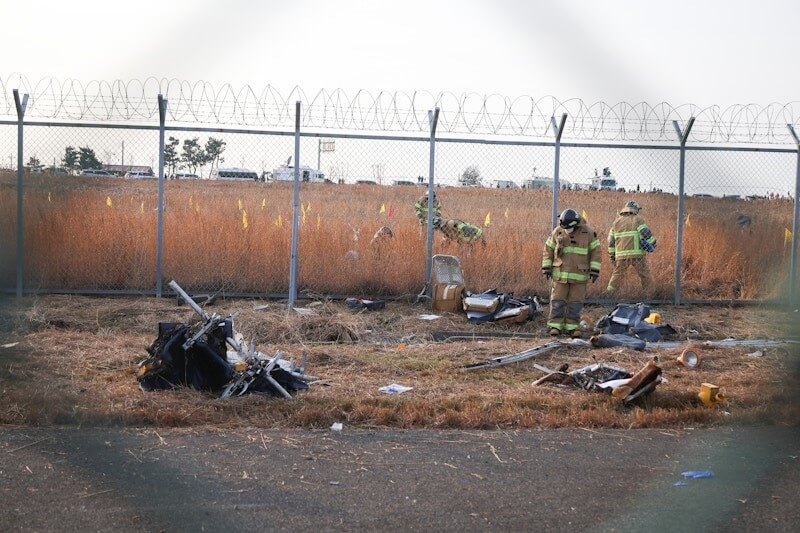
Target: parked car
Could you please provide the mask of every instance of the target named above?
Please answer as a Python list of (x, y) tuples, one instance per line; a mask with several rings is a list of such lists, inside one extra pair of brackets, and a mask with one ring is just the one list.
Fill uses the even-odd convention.
[(153, 172), (143, 171), (127, 171), (124, 176), (127, 179), (155, 179), (156, 177)]
[(115, 175), (108, 171), (100, 169), (85, 169), (80, 172), (81, 177), (82, 176), (105, 177), (115, 177)]

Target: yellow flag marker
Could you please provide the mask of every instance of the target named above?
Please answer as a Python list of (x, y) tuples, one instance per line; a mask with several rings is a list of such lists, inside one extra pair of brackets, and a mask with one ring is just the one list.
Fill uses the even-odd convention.
[(582, 210), (582, 211), (581, 215), (584, 220), (588, 221), (589, 219), (588, 215), (585, 210)]
[(784, 237), (784, 246), (791, 244), (793, 235), (793, 232), (787, 228), (785, 228)]
[(242, 210), (242, 228), (243, 230), (247, 230), (249, 226), (248, 217), (246, 210)]
[(279, 214), (275, 222), (276, 227), (282, 227), (283, 225), (282, 216)]
[(239, 198), (237, 202), (238, 204), (238, 208), (241, 212), (243, 210), (243, 206), (241, 198), (240, 200)]
[(106, 205), (109, 207), (113, 207), (113, 202), (110, 196), (107, 196), (106, 201)]
[(379, 211), (379, 214), (384, 214), (386, 211), (385, 204), (382, 204)]
[(48, 202), (51, 202), (51, 194), (48, 190)]
[(509, 209), (507, 208), (506, 207), (504, 214), (504, 218), (508, 218)]
[(489, 212), (487, 212), (484, 222), (484, 226), (487, 227), (491, 224), (491, 213)]
[(262, 198), (261, 208), (264, 209), (266, 208), (266, 199), (264, 198)]
[(142, 201), (140, 207), (140, 213), (143, 214), (144, 214), (144, 201)]

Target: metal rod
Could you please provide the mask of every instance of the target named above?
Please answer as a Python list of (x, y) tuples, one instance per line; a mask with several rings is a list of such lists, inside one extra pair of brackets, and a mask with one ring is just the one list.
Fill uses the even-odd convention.
[(158, 174), (158, 191), (156, 233), (156, 295), (158, 298), (162, 297), (163, 281), (163, 252), (164, 230), (164, 162), (165, 152), (165, 124), (167, 104), (167, 100), (163, 98), (163, 95), (158, 94), (159, 120), (159, 151)]
[(433, 233), (433, 214), (435, 202), (435, 193), (434, 189), (435, 179), (435, 136), (439, 113), (440, 109), (438, 107), (428, 113), (430, 128), (430, 137), (428, 194), (427, 230), (425, 283), (426, 291), (426, 295), (433, 297), (431, 284), (432, 278)]
[(300, 164), (300, 123), (301, 101), (296, 101), (295, 133), (294, 154), (294, 172), (293, 205), (290, 265), (289, 294), (288, 308), (293, 308), (296, 302), (297, 292), (298, 256), (297, 258), (298, 244), (299, 221), (300, 211), (299, 205), (300, 199), (300, 176), (299, 172)]
[(561, 138), (567, 117), (565, 112), (561, 117), (560, 124), (556, 124), (555, 117), (551, 117), (551, 124), (556, 138), (555, 145), (554, 176), (553, 176), (551, 224), (551, 228), (555, 228), (557, 224), (558, 216), (559, 195), (560, 187), (560, 158)]
[(205, 320), (207, 320), (211, 317), (191, 298), (191, 296), (183, 290), (175, 280), (171, 280), (167, 285), (174, 290), (195, 312)]
[(677, 226), (675, 268), (674, 297), (674, 305), (680, 305), (681, 301), (681, 278), (682, 256), (683, 234), (685, 199), (685, 166), (686, 142), (693, 125), (695, 118), (691, 117), (688, 122), (686, 129), (682, 131), (676, 120), (672, 122), (677, 134), (680, 144), (679, 179)]
[(21, 101), (18, 90), (14, 88), (13, 93), (17, 114), (17, 131), (18, 135), (17, 156), (17, 180), (16, 225), (16, 297), (22, 297), (23, 293), (24, 249), (24, 221), (23, 200), (24, 196), (23, 185), (23, 152), (24, 142), (23, 121), (29, 96), (28, 94), (23, 95)]
[(792, 124), (786, 124), (797, 145), (797, 161), (796, 176), (794, 198), (794, 204), (792, 228), (792, 238), (790, 264), (789, 283), (789, 303), (793, 306), (798, 300), (798, 294), (796, 282), (797, 278), (797, 267), (798, 245), (800, 238), (798, 231), (800, 228), (800, 139)]
[(318, 140), (318, 155), (316, 171), (320, 171), (321, 165), (321, 148), (322, 140), (320, 137)]

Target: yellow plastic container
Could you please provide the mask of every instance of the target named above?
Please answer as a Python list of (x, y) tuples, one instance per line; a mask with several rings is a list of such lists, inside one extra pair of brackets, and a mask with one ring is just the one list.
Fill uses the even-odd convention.
[(708, 383), (702, 383), (699, 390), (698, 396), (705, 406), (712, 407), (724, 402), (725, 398), (718, 386)]

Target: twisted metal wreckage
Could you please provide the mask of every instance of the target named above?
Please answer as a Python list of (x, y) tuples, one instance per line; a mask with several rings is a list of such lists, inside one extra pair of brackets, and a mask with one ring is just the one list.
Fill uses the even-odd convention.
[(222, 399), (251, 392), (258, 392), (291, 399), (292, 392), (308, 389), (310, 377), (305, 373), (304, 362), (299, 367), (282, 358), (284, 353), (278, 351), (272, 359), (256, 350), (255, 342), (247, 343), (234, 331), (232, 316), (223, 317), (214, 313), (209, 315), (173, 280), (168, 285), (203, 319), (194, 324), (176, 323), (159, 323), (159, 335), (148, 349), (149, 357), (140, 362), (137, 368), (137, 379), (141, 389), (147, 391), (173, 388), (177, 386), (187, 386), (200, 390), (219, 392)]

